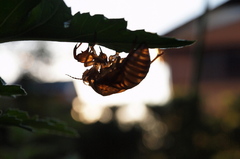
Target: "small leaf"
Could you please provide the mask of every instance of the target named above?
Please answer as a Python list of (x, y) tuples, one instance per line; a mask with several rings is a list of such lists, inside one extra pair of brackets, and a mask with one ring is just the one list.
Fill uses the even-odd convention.
[(0, 96), (9, 96), (14, 97), (22, 95), (26, 95), (27, 94), (23, 88), (19, 85), (6, 85), (5, 81), (0, 77)]
[(9, 109), (4, 113), (0, 114), (0, 125), (11, 126), (15, 126), (23, 128), (30, 131), (46, 133), (59, 135), (73, 137), (77, 137), (78, 135), (77, 131), (73, 129), (68, 127), (65, 123), (56, 119), (44, 118), (42, 119), (36, 116), (34, 117), (29, 117), (28, 113), (27, 112), (15, 109)]
[(6, 83), (0, 76), (0, 86), (5, 85), (6, 85)]

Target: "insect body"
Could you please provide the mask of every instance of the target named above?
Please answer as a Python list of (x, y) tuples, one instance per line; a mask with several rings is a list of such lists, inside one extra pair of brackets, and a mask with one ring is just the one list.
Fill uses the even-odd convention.
[(149, 70), (150, 64), (158, 57), (162, 55), (162, 53), (157, 55), (155, 59), (151, 62), (149, 52), (147, 45), (143, 43), (136, 49), (131, 51), (126, 58), (121, 58), (118, 53), (107, 58), (106, 54), (101, 51), (99, 55), (97, 55), (93, 47), (94, 46), (89, 46), (88, 49), (77, 55), (76, 51), (81, 44), (75, 47), (73, 53), (76, 60), (80, 62), (84, 63), (85, 66), (92, 66), (91, 68), (86, 70), (83, 74), (81, 79), (73, 77), (72, 78), (83, 80), (84, 83), (89, 85), (98, 93), (104, 96), (122, 92), (126, 90), (134, 87), (140, 83), (146, 76)]

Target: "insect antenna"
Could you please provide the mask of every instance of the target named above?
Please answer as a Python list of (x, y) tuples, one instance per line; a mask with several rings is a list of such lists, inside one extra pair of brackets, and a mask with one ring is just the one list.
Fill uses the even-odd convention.
[(81, 78), (79, 78), (71, 76), (67, 74), (66, 75), (74, 79), (80, 80), (84, 80)]

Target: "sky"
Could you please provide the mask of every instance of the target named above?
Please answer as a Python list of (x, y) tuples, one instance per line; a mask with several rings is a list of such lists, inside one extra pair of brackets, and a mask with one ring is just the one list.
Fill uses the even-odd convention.
[(206, 1), (211, 9), (222, 3), (227, 0), (146, 0), (141, 1), (137, 0), (84, 0), (65, 0), (66, 4), (72, 8), (72, 13), (74, 14), (79, 11), (82, 11), (79, 13), (89, 12), (93, 15), (94, 14), (102, 14), (109, 18), (125, 18), (126, 21), (128, 21), (128, 29), (134, 30), (139, 29), (145, 29), (146, 31), (159, 33), (161, 35), (194, 18), (201, 14), (205, 9)]

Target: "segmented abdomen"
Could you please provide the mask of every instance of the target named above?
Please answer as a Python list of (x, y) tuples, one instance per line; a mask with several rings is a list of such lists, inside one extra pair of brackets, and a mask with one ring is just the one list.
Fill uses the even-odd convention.
[(146, 44), (142, 44), (135, 50), (131, 51), (127, 57), (123, 62), (122, 68), (121, 79), (117, 85), (121, 88), (124, 89), (129, 89), (139, 84), (146, 76), (149, 70), (150, 64), (150, 57), (147, 45)]
[(150, 64), (150, 57), (147, 45), (146, 44), (142, 44), (135, 50), (131, 51), (125, 59), (120, 62), (115, 65), (108, 68), (104, 68), (101, 73), (96, 76), (92, 77), (89, 76), (91, 79), (88, 80), (90, 85), (95, 91), (104, 96), (122, 92), (128, 89), (132, 88), (140, 83), (146, 76), (149, 70)]

